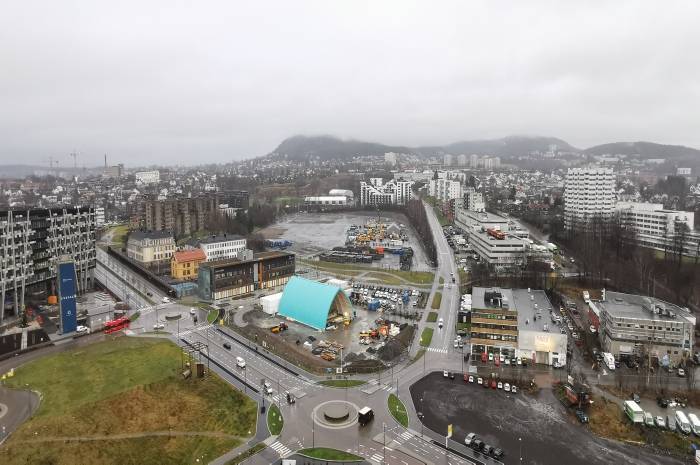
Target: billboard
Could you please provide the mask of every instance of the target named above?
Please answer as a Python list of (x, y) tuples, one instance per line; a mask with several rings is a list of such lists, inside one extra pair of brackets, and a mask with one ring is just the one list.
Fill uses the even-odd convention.
[(58, 272), (57, 274), (60, 315), (61, 332), (64, 334), (75, 332), (77, 328), (76, 286), (76, 276), (75, 265), (73, 261), (62, 261), (58, 263)]

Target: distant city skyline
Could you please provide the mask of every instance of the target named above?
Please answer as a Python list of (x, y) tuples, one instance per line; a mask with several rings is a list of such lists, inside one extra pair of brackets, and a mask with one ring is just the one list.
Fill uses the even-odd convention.
[(700, 63), (691, 56), (700, 46), (700, 34), (694, 22), (700, 15), (698, 2), (619, 1), (569, 4), (540, 1), (495, 3), (363, 2), (266, 2), (247, 5), (218, 2), (181, 5), (168, 2), (63, 2), (31, 1), (6, 5), (0, 18), (0, 102), (0, 164), (48, 165), (49, 156), (60, 161), (62, 167), (73, 167), (72, 151), (79, 152), (78, 167), (102, 166), (105, 152), (111, 164), (134, 166), (219, 163), (265, 155), (289, 136), (327, 134), (391, 145), (422, 146), (524, 134), (558, 137), (580, 148), (611, 142), (640, 140), (700, 148), (697, 114), (700, 103)]

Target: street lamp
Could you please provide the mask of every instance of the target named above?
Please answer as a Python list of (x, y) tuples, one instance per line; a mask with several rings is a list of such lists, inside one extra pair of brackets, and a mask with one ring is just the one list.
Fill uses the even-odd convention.
[(518, 438), (519, 444), (519, 459), (522, 464), (523, 457), (522, 459), (522, 438), (520, 437)]

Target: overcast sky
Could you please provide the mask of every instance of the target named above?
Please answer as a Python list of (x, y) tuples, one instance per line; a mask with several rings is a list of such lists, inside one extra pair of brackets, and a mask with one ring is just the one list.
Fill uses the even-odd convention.
[(285, 137), (297, 134), (327, 134), (401, 145), (443, 144), (460, 140), (527, 134), (561, 137), (579, 148), (620, 140), (646, 140), (700, 147), (700, 1), (602, 1), (598, 2), (526, 1), (443, 2), (373, 1), (190, 2), (162, 1), (23, 1), (5, 2), (0, 12), (0, 163), (47, 164), (49, 155), (61, 160), (61, 166), (73, 165), (68, 153), (79, 151), (79, 165), (97, 166), (106, 152), (110, 162), (130, 165), (223, 162), (269, 153)]

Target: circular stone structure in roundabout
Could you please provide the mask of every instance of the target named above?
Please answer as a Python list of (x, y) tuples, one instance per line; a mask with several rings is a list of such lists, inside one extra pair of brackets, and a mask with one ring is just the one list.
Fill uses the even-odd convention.
[(327, 428), (344, 428), (352, 425), (356, 423), (358, 416), (358, 406), (350, 402), (339, 400), (332, 400), (320, 404), (313, 409), (312, 414), (313, 421), (318, 424)]

